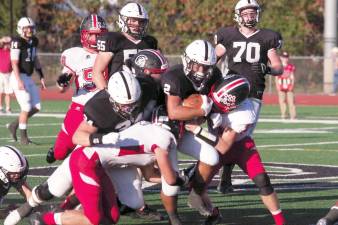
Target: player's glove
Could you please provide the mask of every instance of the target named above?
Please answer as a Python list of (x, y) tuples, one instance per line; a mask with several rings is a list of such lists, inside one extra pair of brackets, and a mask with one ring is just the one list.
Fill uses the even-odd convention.
[(266, 65), (263, 63), (255, 62), (257, 63), (252, 63), (251, 66), (251, 70), (256, 73), (259, 74), (264, 74), (262, 75), (269, 74), (271, 72), (271, 68)]
[(65, 87), (69, 86), (69, 83), (72, 76), (70, 74), (64, 73), (60, 75), (59, 76), (57, 80), (57, 84), (61, 87)]
[(212, 108), (213, 102), (207, 95), (201, 95), (203, 103), (202, 102), (201, 108), (204, 112), (204, 116), (207, 116), (210, 112)]
[(211, 113), (210, 117), (210, 121), (211, 123), (212, 129), (215, 129), (219, 127), (220, 125), (221, 127), (222, 121), (222, 117), (220, 113)]
[(177, 174), (176, 183), (175, 181), (175, 186), (186, 186), (189, 182), (189, 177), (183, 174), (181, 174), (177, 173), (176, 176)]
[(56, 161), (55, 157), (54, 156), (54, 149), (53, 147), (49, 149), (46, 156), (46, 161), (50, 164)]

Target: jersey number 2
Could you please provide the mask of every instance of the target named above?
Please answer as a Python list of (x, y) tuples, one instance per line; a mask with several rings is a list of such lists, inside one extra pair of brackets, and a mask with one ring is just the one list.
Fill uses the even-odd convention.
[(242, 55), (245, 54), (245, 60), (249, 63), (251, 63), (258, 62), (260, 58), (260, 45), (259, 43), (249, 42), (250, 43), (244, 42), (233, 42), (233, 48), (239, 48), (239, 49), (237, 53), (234, 57), (233, 60), (235, 62), (242, 62)]

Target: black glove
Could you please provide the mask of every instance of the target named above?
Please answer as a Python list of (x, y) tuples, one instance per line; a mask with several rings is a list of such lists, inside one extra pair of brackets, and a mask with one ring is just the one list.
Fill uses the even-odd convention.
[(59, 76), (57, 80), (57, 84), (61, 87), (65, 87), (69, 86), (70, 78), (71, 80), (72, 75), (65, 73), (64, 73), (60, 75)]
[(52, 146), (48, 151), (46, 157), (46, 161), (50, 164), (56, 161), (55, 157), (54, 156), (54, 149)]
[(271, 72), (271, 68), (269, 67), (263, 63), (255, 62), (257, 63), (252, 63), (251, 66), (251, 70), (256, 73), (259, 74), (263, 74), (263, 75), (267, 74)]

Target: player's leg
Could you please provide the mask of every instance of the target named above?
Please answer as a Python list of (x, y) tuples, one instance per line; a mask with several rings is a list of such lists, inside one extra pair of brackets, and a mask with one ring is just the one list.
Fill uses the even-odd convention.
[(222, 166), (223, 167), (219, 170), (219, 174), (220, 180), (217, 186), (217, 191), (223, 194), (227, 194), (228, 193), (233, 192), (234, 189), (233, 189), (231, 177), (233, 169), (235, 165), (233, 164), (226, 164)]
[(192, 189), (188, 197), (188, 205), (199, 210), (200, 214), (208, 216), (212, 213), (211, 209), (206, 206), (201, 198), (202, 195), (206, 190), (207, 185), (210, 181), (212, 179), (214, 168), (219, 162), (219, 156), (217, 150), (210, 145), (199, 139), (194, 137), (194, 135), (187, 131), (180, 140), (178, 144), (178, 149), (182, 152), (191, 156), (198, 160), (199, 160), (198, 164), (191, 182)]
[[(70, 159), (70, 167), (73, 183), (74, 190), (82, 206), (85, 215), (93, 225), (98, 225), (104, 218), (104, 212), (102, 206), (102, 194), (103, 192), (102, 179), (104, 176), (105, 172), (99, 162), (99, 157), (95, 151), (91, 149), (86, 149), (80, 148), (72, 152)], [(85, 150), (87, 154), (84, 153)]]
[(62, 160), (74, 149), (76, 145), (74, 145), (72, 141), (72, 137), (79, 125), (83, 120), (83, 106), (76, 103), (72, 103), (70, 106), (69, 110), (67, 112), (63, 122), (62, 127), (58, 134), (53, 148), (52, 149), (52, 156), (57, 160)]
[(10, 100), (11, 102), (10, 96), (13, 92), (13, 91), (10, 84), (10, 73), (6, 73), (8, 74), (4, 74), (4, 88), (5, 98), (6, 112), (7, 114), (11, 114), (11, 107)]
[(294, 97), (294, 93), (293, 91), (289, 91), (285, 94), (287, 94), (287, 100), (289, 109), (290, 119), (296, 119), (296, 109)]
[(279, 104), (280, 108), (281, 116), (282, 119), (286, 119), (287, 113), (286, 97), (286, 92), (282, 91), (278, 91), (278, 96)]
[(332, 225), (336, 222), (338, 222), (338, 201), (337, 201), (334, 206), (332, 206), (327, 214), (316, 223), (316, 225)]
[(258, 188), (259, 189), (259, 193), (263, 203), (270, 212), (271, 213), (276, 225), (285, 225), (286, 223), (283, 213), (280, 207), (279, 201), (270, 181), (269, 177), (266, 172), (263, 164), (254, 142), (250, 137), (248, 137), (236, 143), (233, 147), (237, 152), (237, 162), (239, 166), (253, 181)]

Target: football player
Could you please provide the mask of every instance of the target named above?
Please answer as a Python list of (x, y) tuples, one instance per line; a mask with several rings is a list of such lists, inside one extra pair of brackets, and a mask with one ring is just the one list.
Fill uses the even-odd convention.
[[(26, 181), (26, 177), (29, 169), (28, 162), (25, 156), (16, 148), (12, 146), (7, 145), (0, 147), (0, 207), (5, 197), (8, 193), (11, 187), (15, 187), (23, 197), (24, 196), (27, 200), (31, 194), (31, 190), (29, 186)], [(0, 218), (4, 218), (9, 212), (10, 208), (6, 208), (4, 209), (0, 209)], [(17, 213), (21, 213), (26, 214), (30, 209), (26, 207), (21, 210), (24, 210)]]
[[(220, 70), (216, 66), (216, 55), (215, 50), (209, 42), (204, 40), (195, 40), (187, 46), (182, 57), (182, 64), (176, 65), (170, 68), (167, 72), (162, 75), (161, 82), (162, 87), (166, 96), (166, 106), (169, 118), (172, 120), (187, 121), (197, 118), (207, 117), (212, 107), (212, 102), (207, 96), (210, 90), (212, 84), (222, 77)], [(188, 205), (192, 207), (197, 208), (202, 215), (211, 215), (212, 212), (205, 206), (200, 197), (205, 191), (208, 180), (212, 171), (212, 168), (218, 164), (219, 158), (218, 154), (214, 147), (215, 140), (208, 140), (202, 141), (198, 139), (190, 132), (185, 132), (178, 141), (178, 150), (193, 157), (199, 161), (197, 170), (192, 180), (192, 190), (189, 195), (188, 200)], [(184, 99), (195, 93), (202, 94), (203, 103), (200, 108), (191, 108), (182, 105)]]
[(117, 23), (122, 32), (110, 32), (97, 39), (97, 46), (99, 53), (95, 61), (93, 72), (93, 81), (99, 89), (107, 88), (107, 81), (104, 77), (104, 72), (108, 66), (109, 77), (116, 72), (122, 70), (126, 60), (130, 58), (137, 53), (139, 49), (157, 49), (157, 40), (153, 37), (146, 34), (149, 20), (147, 12), (143, 6), (138, 3), (133, 3), (128, 3), (120, 9), (119, 18)]
[(337, 221), (338, 223), (338, 200), (335, 205), (333, 205), (329, 211), (326, 215), (326, 216), (320, 219), (316, 224), (317, 225), (334, 225)]
[[(261, 107), (261, 102), (265, 86), (265, 74), (276, 76), (283, 74), (283, 67), (280, 59), (277, 53), (277, 49), (281, 48), (282, 43), (282, 39), (280, 34), (272, 30), (257, 28), (260, 17), (261, 9), (256, 0), (239, 0), (236, 5), (234, 19), (238, 24), (237, 28), (233, 26), (229, 27), (220, 28), (215, 35), (215, 47), (218, 60), (226, 55), (229, 74), (241, 74), (247, 78), (251, 87), (249, 98), (253, 103), (258, 119)], [(229, 165), (224, 167), (220, 175), (221, 179), (218, 188), (221, 193), (225, 193), (232, 190), (231, 177), (231, 173), (233, 166)], [(255, 126), (250, 127), (252, 135)]]
[[(242, 76), (234, 74), (230, 74), (225, 77), (214, 84), (209, 95), (213, 99), (215, 111), (220, 113), (222, 119), (216, 124), (211, 119), (209, 121), (213, 128), (212, 134), (200, 126), (188, 124), (186, 128), (195, 134), (199, 138), (203, 139), (202, 132), (209, 136), (215, 135), (217, 142), (215, 148), (221, 153), (219, 167), (214, 170), (215, 174), (221, 166), (225, 164), (236, 164), (245, 172), (258, 188), (261, 199), (264, 204), (273, 216), (276, 225), (285, 225), (286, 223), (278, 201), (277, 195), (272, 186), (254, 142), (250, 134), (250, 128), (255, 125), (256, 117), (256, 112), (252, 102), (248, 99), (250, 87), (248, 80)], [(216, 208), (213, 215), (206, 220), (209, 222), (217, 217), (218, 209)], [(210, 200), (203, 200), (207, 202), (210, 204)], [(205, 223), (209, 225), (214, 223)], [(207, 195), (202, 196), (207, 198)]]
[(44, 77), (37, 54), (38, 40), (35, 36), (35, 23), (30, 17), (23, 17), (18, 22), (17, 27), (18, 37), (13, 38), (11, 45), (11, 52), (12, 74), (10, 81), (21, 111), (18, 119), (7, 125), (13, 139), (17, 142), (17, 137), (16, 132), (18, 127), (21, 135), (20, 143), (27, 145), (31, 142), (27, 135), (27, 120), (41, 109), (39, 91), (31, 77), (34, 70), (34, 68), (40, 77), (41, 88), (46, 89)]
[[(70, 155), (70, 166), (75, 193), (79, 199), (84, 210), (85, 217), (80, 217), (79, 213), (75, 212), (73, 219), (78, 216), (78, 221), (82, 221), (86, 220), (90, 224), (97, 224), (103, 219), (103, 212), (99, 207), (98, 209), (101, 193), (106, 196), (105, 200), (110, 199), (112, 204), (114, 197), (109, 189), (104, 188), (106, 177), (102, 168), (120, 165), (130, 164), (138, 166), (146, 165), (153, 161), (155, 156), (162, 175), (163, 192), (171, 194), (173, 192), (177, 193), (178, 186), (183, 184), (188, 180), (177, 175), (177, 167), (175, 138), (170, 132), (158, 126), (145, 122), (138, 123), (117, 133), (119, 126), (111, 126), (120, 118), (131, 119), (137, 115), (134, 111), (141, 97), (141, 89), (137, 80), (129, 73), (124, 71), (111, 77), (108, 86), (108, 99), (102, 96), (95, 101), (101, 101), (101, 106), (105, 104), (107, 99), (109, 105), (106, 109), (112, 108), (114, 110), (110, 117), (105, 117), (106, 123), (102, 124), (102, 118), (97, 116), (101, 114), (103, 108), (89, 108), (87, 112), (87, 107), (93, 107), (89, 105), (95, 96), (85, 105), (85, 114), (93, 127), (80, 131), (90, 135), (88, 136), (82, 134), (82, 140), (85, 145), (98, 146), (96, 147), (83, 147), (76, 150)], [(49, 224), (60, 222), (55, 218), (59, 218), (63, 221), (64, 216), (61, 217), (61, 213), (55, 213), (49, 212), (40, 217), (44, 223)], [(118, 218), (116, 210), (116, 203), (109, 205), (111, 218), (116, 222)], [(129, 187), (124, 187), (125, 192), (129, 192)], [(108, 134), (98, 133), (96, 131), (103, 132), (109, 132)], [(102, 112), (107, 115), (109, 111)], [(67, 211), (67, 216), (72, 211)], [(96, 133), (90, 132), (94, 129)], [(74, 138), (78, 135), (75, 133)], [(111, 128), (107, 127), (109, 124)]]
[(106, 32), (107, 32), (107, 27), (103, 18), (95, 14), (91, 14), (83, 19), (80, 26), (81, 43), (83, 47), (74, 47), (66, 50), (62, 53), (60, 62), (63, 66), (62, 74), (57, 78), (57, 85), (62, 93), (70, 87), (70, 81), (73, 80), (75, 84), (75, 88), (71, 103), (64, 119), (61, 130), (59, 132), (53, 148), (50, 149), (47, 155), (47, 161), (51, 163), (56, 160), (62, 160), (76, 147), (72, 142), (72, 136), (79, 125), (83, 120), (83, 109), (85, 104), (95, 93), (96, 87), (92, 80), (92, 69), (97, 53), (96, 38)]

